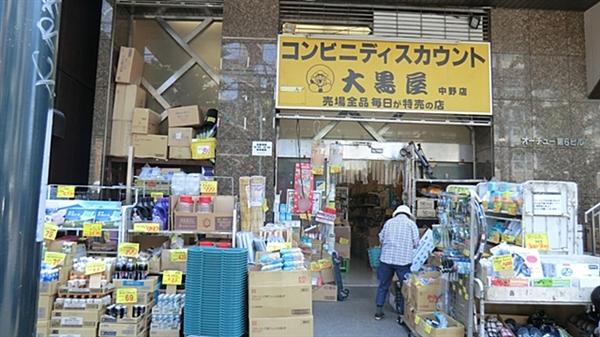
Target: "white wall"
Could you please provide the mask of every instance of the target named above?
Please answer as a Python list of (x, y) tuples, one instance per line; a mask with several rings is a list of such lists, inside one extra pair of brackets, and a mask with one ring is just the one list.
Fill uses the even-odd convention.
[(584, 13), (585, 33), (586, 60), (587, 68), (587, 92), (589, 94), (600, 79), (600, 2)]

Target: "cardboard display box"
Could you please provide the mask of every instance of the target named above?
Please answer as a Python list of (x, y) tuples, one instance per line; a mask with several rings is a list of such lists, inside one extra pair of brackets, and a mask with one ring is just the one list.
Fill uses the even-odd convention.
[(305, 315), (303, 316), (271, 318), (250, 318), (250, 324), (249, 331), (250, 337), (279, 337), (283, 336), (306, 337), (313, 337), (313, 315)]
[(54, 328), (50, 328), (50, 333), (49, 337), (62, 337), (67, 336), (90, 337), (96, 337), (97, 328), (96, 326), (92, 328)]
[(121, 120), (132, 121), (134, 110), (137, 107), (144, 108), (146, 103), (146, 92), (140, 87), (134, 84), (117, 84), (115, 90), (112, 120)]
[(168, 145), (167, 147), (168, 140), (168, 136), (156, 135), (146, 135), (134, 134), (133, 136), (134, 156), (137, 158), (150, 158), (167, 159)]
[(235, 206), (235, 197), (226, 195), (219, 195), (214, 197), (213, 203), (213, 207), (215, 218), (215, 231), (220, 232), (224, 232), (233, 230), (233, 213)]
[(191, 147), (190, 149), (191, 142), (194, 136), (194, 129), (189, 127), (170, 127), (168, 131), (168, 146), (188, 147), (190, 150), (190, 158), (191, 156)]
[(134, 84), (140, 84), (143, 70), (144, 60), (141, 54), (134, 48), (125, 47), (121, 47), (120, 50), (118, 63), (117, 70), (115, 77), (115, 82), (119, 83)]
[[(418, 311), (432, 311), (436, 310), (436, 305), (441, 296), (441, 281), (438, 277), (437, 279), (432, 280), (426, 285), (417, 285), (412, 281), (408, 287), (408, 298), (405, 297), (406, 300), (410, 302), (413, 307)], [(407, 287), (403, 286), (403, 290)]]
[(110, 337), (117, 336), (130, 337), (128, 336), (134, 337), (138, 336), (145, 330), (146, 326), (145, 325), (146, 321), (147, 320), (143, 319), (136, 323), (100, 323), (98, 335), (100, 337)]
[(54, 303), (55, 297), (54, 295), (39, 295), (38, 299), (38, 303), (37, 320), (40, 321), (48, 321), (51, 317), (51, 315)]
[(161, 262), (162, 270), (176, 270), (181, 271), (185, 273), (186, 271), (187, 261), (179, 262), (173, 262), (171, 259), (171, 251), (173, 250), (167, 249), (163, 249), (162, 251), (161, 258)]
[(421, 209), (426, 210), (426, 209), (430, 210), (434, 210), (435, 208), (435, 199), (427, 198), (418, 198), (416, 199), (417, 205), (417, 209)]
[(444, 314), (448, 322), (448, 328), (435, 328), (428, 324), (426, 321), (427, 318), (431, 319), (433, 316), (431, 312), (417, 312), (415, 318), (415, 324), (417, 333), (421, 336), (428, 337), (463, 337), (465, 332), (464, 326), (449, 316)]
[(251, 271), (249, 275), (249, 317), (253, 318), (264, 317), (280, 317), (312, 315), (312, 301), (311, 276), (309, 272), (302, 271), (284, 272), (267, 272)]
[(192, 149), (188, 146), (181, 147), (177, 146), (169, 146), (169, 159), (192, 159), (191, 150)]
[(333, 302), (337, 301), (337, 286), (334, 284), (326, 284), (319, 287), (313, 287), (312, 293), (312, 297), (313, 301), (333, 301)]
[(169, 125), (170, 128), (177, 127), (196, 126), (200, 126), (203, 122), (203, 114), (196, 104), (191, 106), (185, 106), (167, 109)]
[(216, 231), (223, 232), (227, 232), (232, 230), (233, 222), (233, 211), (235, 204), (235, 198), (232, 196), (215, 196), (213, 202), (213, 213), (181, 212), (176, 210), (179, 201), (177, 196), (172, 196), (171, 200), (173, 219), (172, 223), (173, 230), (188, 231), (197, 231), (201, 233), (211, 233)]
[(136, 280), (118, 279), (114, 279), (113, 282), (115, 288), (134, 288), (138, 289), (138, 294), (143, 293), (154, 292), (158, 287), (158, 277), (154, 276), (151, 276), (144, 280)]
[(138, 134), (158, 134), (160, 129), (161, 116), (157, 113), (150, 109), (142, 108), (135, 108), (133, 114), (131, 132)]
[(111, 156), (128, 156), (128, 149), (131, 144), (132, 134), (131, 135), (132, 126), (132, 122), (123, 120), (113, 120), (112, 123), (111, 137), (110, 144), (110, 148), (109, 152)]

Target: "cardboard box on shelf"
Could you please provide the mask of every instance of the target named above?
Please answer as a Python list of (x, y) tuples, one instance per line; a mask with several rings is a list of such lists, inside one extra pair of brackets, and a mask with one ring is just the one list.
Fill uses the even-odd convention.
[(96, 326), (100, 322), (100, 318), (103, 314), (103, 310), (98, 310), (88, 309), (78, 310), (69, 309), (65, 310), (53, 310), (50, 322), (52, 328), (71, 327), (89, 327)]
[(465, 332), (464, 331), (464, 326), (460, 323), (455, 320), (451, 317), (443, 313), (448, 322), (448, 328), (436, 328), (431, 326), (426, 320), (429, 319), (435, 319), (431, 312), (417, 312), (415, 319), (418, 323), (416, 326), (416, 331), (420, 336), (441, 337), (463, 337)]
[(49, 332), (49, 336), (52, 337), (76, 336), (81, 337), (97, 337), (97, 326), (92, 327), (87, 327), (81, 328), (83, 327), (55, 328), (50, 328)]
[(182, 160), (192, 159), (191, 152), (191, 148), (188, 146), (178, 147), (180, 146), (169, 146), (169, 158), (172, 159), (184, 159)]
[(130, 337), (128, 336), (134, 337), (139, 336), (146, 328), (145, 324), (147, 320), (143, 319), (135, 323), (100, 323), (98, 335), (100, 337), (111, 337), (115, 336)]
[(111, 137), (110, 144), (110, 148), (109, 152), (111, 156), (128, 156), (128, 149), (131, 144), (132, 135), (131, 132), (132, 126), (132, 122), (123, 120), (113, 120), (112, 123)]
[(50, 282), (40, 282), (39, 287), (39, 295), (56, 295), (58, 291), (59, 282), (57, 281), (54, 281)]
[(132, 121), (135, 107), (144, 108), (146, 103), (146, 92), (140, 87), (134, 84), (117, 84), (115, 90), (112, 119), (121, 120)]
[(161, 329), (161, 330), (151, 328), (150, 331), (150, 337), (179, 337), (180, 335), (179, 330), (172, 330), (174, 329), (165, 330)]
[(311, 277), (310, 273), (305, 271), (279, 272), (265, 272), (251, 271), (249, 275), (249, 317), (253, 318), (262, 317), (282, 317), (293, 316), (312, 315), (312, 300)]
[(191, 142), (194, 136), (194, 129), (190, 127), (170, 127), (168, 131), (168, 138), (169, 136), (168, 145), (171, 146), (175, 146), (186, 147), (190, 148)]
[(333, 269), (331, 268), (327, 268), (322, 270), (321, 269), (320, 274), (321, 278), (324, 284), (333, 283), (335, 282), (335, 278), (334, 276)]
[(421, 209), (426, 210), (426, 209), (433, 210), (435, 209), (435, 199), (427, 198), (418, 198), (416, 199), (417, 205), (417, 209)]
[(114, 279), (113, 282), (115, 288), (135, 288), (138, 290), (138, 294), (143, 293), (153, 292), (157, 289), (158, 283), (158, 277), (154, 276), (151, 276), (144, 280), (138, 280), (118, 279)]
[(167, 147), (168, 138), (167, 136), (157, 135), (146, 135), (134, 134), (132, 142), (134, 147), (134, 156), (137, 158), (150, 158), (167, 159), (168, 145)]
[(40, 321), (48, 321), (51, 317), (51, 313), (53, 308), (55, 297), (54, 295), (39, 295), (38, 299), (38, 303), (37, 320)]
[(150, 109), (144, 108), (135, 108), (133, 114), (132, 127), (131, 132), (139, 134), (158, 134), (160, 129), (161, 116), (157, 113)]
[(312, 301), (337, 301), (337, 286), (334, 284), (325, 284), (321, 286), (313, 287), (312, 294)]
[(172, 108), (167, 109), (169, 126), (170, 128), (177, 127), (196, 126), (200, 126), (203, 122), (203, 114), (197, 105), (193, 105), (189, 106), (185, 106)]
[(199, 160), (214, 159), (216, 155), (216, 145), (217, 143), (216, 138), (207, 138), (203, 139), (193, 139), (191, 143), (192, 159)]
[(125, 47), (121, 47), (120, 50), (117, 68), (117, 71), (115, 77), (115, 82), (119, 83), (136, 84), (140, 84), (142, 76), (144, 61), (142, 56), (135, 48)]
[(441, 296), (441, 282), (439, 278), (428, 281), (430, 282), (426, 285), (420, 284), (418, 285), (413, 282), (410, 283), (408, 291), (408, 299), (417, 311), (432, 311), (436, 310), (436, 305)]
[(249, 331), (250, 337), (279, 337), (283, 336), (306, 337), (313, 337), (313, 315), (304, 315), (302, 316), (270, 318), (265, 318), (251, 317)]
[(226, 195), (219, 195), (214, 197), (213, 206), (215, 218), (215, 231), (222, 232), (231, 231), (233, 227), (233, 211), (235, 207), (235, 197)]
[(435, 209), (417, 209), (417, 210), (416, 214), (417, 218), (435, 218), (437, 217), (437, 213)]
[(161, 261), (162, 269), (165, 270), (176, 270), (181, 271), (185, 273), (186, 271), (187, 261), (177, 262), (173, 262), (172, 259), (171, 254), (172, 250), (168, 249), (163, 249), (162, 252), (161, 257)]

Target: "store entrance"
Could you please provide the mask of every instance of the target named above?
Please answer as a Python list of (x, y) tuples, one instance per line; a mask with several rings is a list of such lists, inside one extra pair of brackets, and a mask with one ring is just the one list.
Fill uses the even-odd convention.
[(380, 244), (378, 235), (385, 221), (390, 218), (393, 211), (397, 206), (402, 204), (402, 163), (398, 160), (349, 160), (344, 162), (346, 171), (339, 177), (339, 181), (336, 187), (336, 207), (342, 216), (340, 222), (350, 228), (352, 238), (344, 281), (348, 286), (363, 287), (377, 287), (376, 268), (378, 264), (380, 249)]

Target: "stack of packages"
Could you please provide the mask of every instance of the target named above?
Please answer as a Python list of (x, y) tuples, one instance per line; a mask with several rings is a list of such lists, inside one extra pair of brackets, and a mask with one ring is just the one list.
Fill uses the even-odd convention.
[(459, 337), (464, 335), (464, 326), (446, 314), (436, 310), (438, 301), (442, 298), (441, 274), (438, 272), (421, 272), (417, 274), (411, 274), (407, 281), (405, 280), (402, 287), (402, 294), (404, 298), (404, 319), (405, 323), (422, 336), (443, 334), (446, 336), (454, 336)]
[(182, 313), (185, 301), (185, 294), (159, 294), (156, 304), (152, 309), (152, 323), (150, 329), (150, 335), (153, 337), (179, 337), (180, 333)]
[(304, 263), (304, 255), (300, 248), (293, 248), (289, 249), (282, 249), (278, 252), (267, 254), (260, 257), (259, 262), (261, 266), (261, 271), (306, 271)]
[(185, 106), (167, 109), (169, 129), (168, 134), (169, 159), (213, 159), (215, 156), (216, 140), (211, 132), (210, 138), (196, 139), (198, 127), (204, 123), (204, 118), (203, 113), (196, 104), (191, 106)]
[(312, 310), (311, 279), (310, 273), (306, 271), (285, 271), (279, 270), (269, 272), (251, 271), (249, 275), (249, 292), (253, 295), (249, 296), (250, 337), (277, 337), (284, 336), (313, 337), (313, 321)]
[(332, 267), (332, 261), (329, 259), (322, 259), (317, 261), (311, 262), (310, 266), (310, 270), (312, 274), (312, 295), (313, 301), (337, 301), (337, 287), (336, 285)]
[[(158, 277), (148, 277), (144, 279), (116, 279), (113, 282), (116, 288), (116, 295), (112, 304), (107, 308), (100, 325), (99, 336), (120, 336), (143, 337), (148, 335), (149, 315), (154, 304), (154, 300), (158, 292)], [(143, 278), (147, 275), (142, 275)]]
[(53, 307), (50, 324), (50, 336), (59, 335), (78, 335), (82, 337), (96, 337), (100, 319), (105, 307), (111, 302), (111, 294), (114, 288), (110, 283), (112, 268), (113, 264), (112, 259), (103, 260), (85, 257), (74, 259), (73, 267), (69, 274), (69, 279), (65, 285), (59, 287), (58, 294)]
[(241, 227), (242, 231), (258, 234), (265, 221), (265, 209), (266, 203), (265, 194), (266, 178), (262, 176), (255, 176), (251, 177), (239, 177), (240, 191), (240, 205)]

